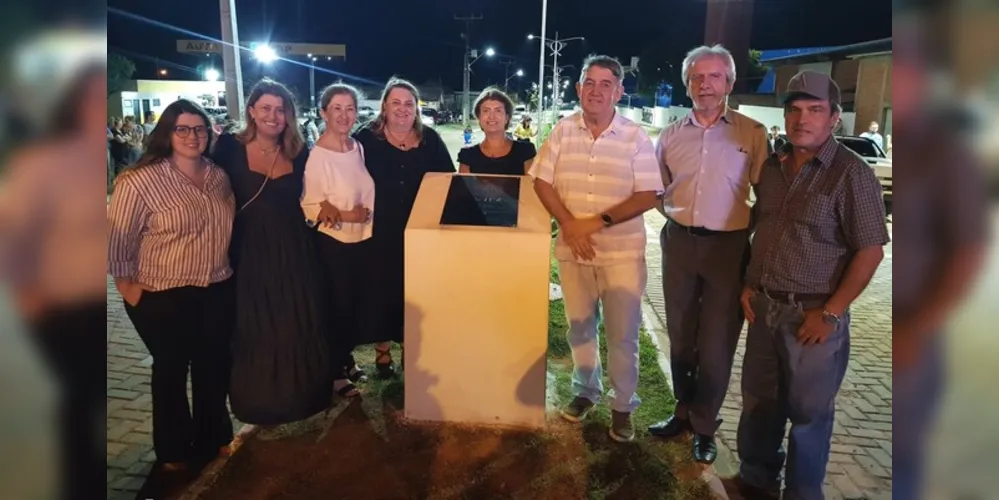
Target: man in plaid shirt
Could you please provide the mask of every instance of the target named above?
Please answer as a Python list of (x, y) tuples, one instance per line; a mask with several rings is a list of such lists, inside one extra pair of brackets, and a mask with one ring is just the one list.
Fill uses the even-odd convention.
[(784, 498), (820, 500), (829, 455), (837, 393), (846, 371), (849, 355), (849, 306), (867, 286), (884, 256), (883, 246), (889, 242), (880, 186), (871, 168), (858, 155), (836, 141), (832, 134), (840, 115), (840, 89), (828, 75), (804, 70), (789, 81), (785, 101), (785, 120), (789, 143), (764, 163), (756, 189), (757, 202), (754, 208), (755, 233), (745, 289), (740, 297), (746, 318), (750, 323), (742, 377), (743, 409), (738, 434), (740, 462), (739, 488), (775, 496), (780, 488), (779, 474), (786, 458), (782, 445), (787, 421), (791, 420)]

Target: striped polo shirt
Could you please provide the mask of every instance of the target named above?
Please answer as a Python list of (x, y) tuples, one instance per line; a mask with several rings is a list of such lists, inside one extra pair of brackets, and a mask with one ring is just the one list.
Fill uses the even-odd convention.
[(234, 196), (227, 176), (222, 169), (209, 162), (204, 190), (197, 188), (187, 177), (166, 160), (126, 171), (116, 181), (108, 212), (108, 273), (116, 278), (128, 278), (151, 287), (155, 291), (187, 286), (205, 287), (228, 278), (232, 275), (228, 254), (235, 208)]
[[(593, 217), (623, 202), (636, 193), (650, 191), (662, 193), (663, 185), (653, 144), (643, 128), (617, 113), (608, 128), (595, 139), (585, 124), (582, 112), (578, 112), (557, 123), (541, 148), (528, 175), (552, 185), (568, 211), (578, 218)], [(592, 236), (596, 258), (591, 261), (576, 261), (581, 264), (604, 265), (617, 261), (642, 258), (645, 254), (646, 234), (643, 215), (598, 231)], [(556, 258), (565, 261), (575, 260), (571, 250), (560, 235), (556, 241)]]

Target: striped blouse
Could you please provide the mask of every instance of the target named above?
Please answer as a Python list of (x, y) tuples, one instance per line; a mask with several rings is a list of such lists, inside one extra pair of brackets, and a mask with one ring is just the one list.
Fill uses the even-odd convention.
[(235, 208), (235, 200), (228, 178), (222, 169), (209, 162), (204, 191), (199, 189), (184, 175), (165, 160), (155, 164), (127, 171), (117, 180), (108, 211), (108, 273), (116, 278), (128, 278), (158, 290), (188, 286), (204, 287), (229, 278), (232, 274), (228, 254)]

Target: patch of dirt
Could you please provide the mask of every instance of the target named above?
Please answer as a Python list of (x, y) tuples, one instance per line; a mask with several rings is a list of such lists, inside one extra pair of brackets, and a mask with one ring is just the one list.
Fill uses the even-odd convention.
[(367, 392), (362, 400), (344, 404), (302, 423), (264, 431), (246, 442), (199, 498), (206, 500), (255, 499), (553, 499), (603, 498), (628, 499), (663, 498), (698, 498), (705, 492), (695, 485), (676, 479), (666, 447), (658, 443), (620, 444), (610, 440), (605, 426), (597, 423), (577, 427), (552, 417), (543, 432), (434, 423), (408, 422), (402, 419), (401, 381)]

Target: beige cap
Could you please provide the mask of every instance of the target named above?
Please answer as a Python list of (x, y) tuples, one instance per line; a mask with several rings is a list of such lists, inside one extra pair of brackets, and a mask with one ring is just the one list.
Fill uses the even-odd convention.
[(806, 70), (798, 73), (789, 81), (784, 99), (785, 103), (797, 97), (806, 96), (820, 100), (827, 100), (836, 105), (841, 105), (841, 94), (840, 89), (833, 79), (828, 75), (814, 71)]

